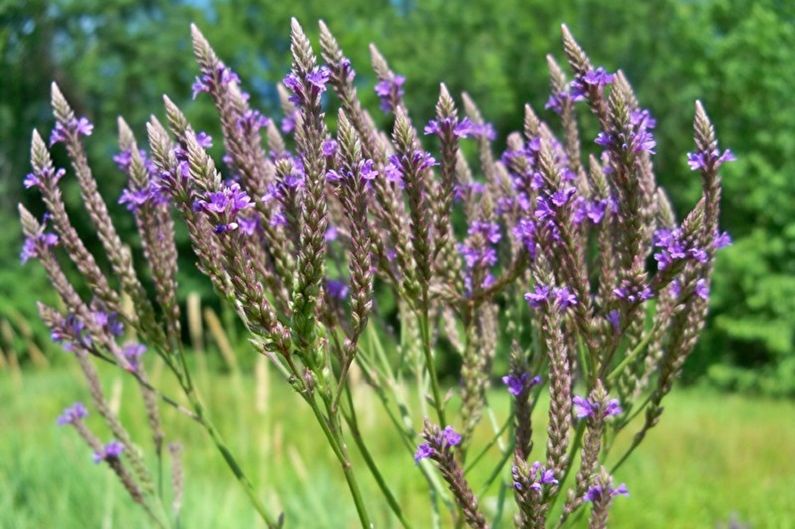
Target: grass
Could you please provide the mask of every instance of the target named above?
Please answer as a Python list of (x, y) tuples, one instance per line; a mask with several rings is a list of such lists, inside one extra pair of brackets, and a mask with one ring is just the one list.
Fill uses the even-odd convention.
[[(612, 516), (612, 528), (721, 528), (733, 516), (754, 528), (795, 529), (795, 403), (726, 395), (693, 389), (676, 391), (670, 398), (662, 421), (616, 477), (630, 486), (631, 498), (618, 498)], [(67, 368), (24, 373), (21, 381), (0, 373), (0, 529), (80, 528), (133, 529), (150, 527), (107, 470), (90, 462), (90, 454), (74, 433), (56, 427), (53, 420), (65, 405), (88, 398), (76, 372)], [(288, 528), (332, 529), (357, 527), (356, 517), (341, 474), (310, 415), (284, 385), (274, 380), (266, 392), (255, 387), (253, 377), (215, 374), (204, 378), (202, 388), (220, 427), (269, 505), (286, 513)], [(259, 527), (249, 504), (203, 433), (188, 421), (164, 409), (170, 437), (185, 444), (186, 490), (182, 528)], [(428, 526), (427, 488), (404, 447), (397, 443), (369, 389), (358, 387), (356, 401), (361, 407), (361, 425), (384, 474), (416, 528)], [(104, 371), (105, 389), (122, 407), (122, 416), (138, 443), (149, 446), (136, 389), (112, 372)], [(361, 461), (356, 460), (366, 497), (375, 498), (368, 506), (379, 528), (398, 527), (395, 519), (389, 515)], [(472, 485), (478, 491), (499, 456), (495, 449), (472, 473)], [(490, 394), (499, 421), (506, 416), (508, 401), (501, 390)], [(494, 484), (482, 498), (483, 510), (492, 515), (497, 502), (498, 485)], [(478, 434), (481, 444), (490, 436), (486, 423)], [(542, 458), (544, 446), (540, 436), (534, 451)], [(104, 432), (95, 417), (89, 417), (96, 432)]]

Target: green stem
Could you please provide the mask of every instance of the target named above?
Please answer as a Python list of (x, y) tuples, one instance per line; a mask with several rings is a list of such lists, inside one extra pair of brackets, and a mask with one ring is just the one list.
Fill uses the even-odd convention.
[(205, 416), (203, 406), (196, 396), (192, 389), (189, 397), (199, 418), (199, 421), (208, 433), (230, 469), (235, 476), (257, 512), (269, 529), (276, 529), (281, 526), (269, 513), (256, 492), (253, 485), (245, 474), (223, 439), (220, 433), (211, 421)]
[(513, 420), (514, 415), (510, 415), (503, 425), (500, 428), (489, 442), (467, 466), (464, 471), (465, 475), (469, 473), (492, 447), (499, 441), (501, 436), (510, 425)]
[(369, 518), (362, 495), (357, 482), (344, 441), (341, 438), (338, 427), (332, 428), (326, 420), (313, 397), (306, 394), (305, 399), (310, 406), (313, 412), (341, 466), (353, 500), (363, 529), (372, 529), (373, 525)]
[(429, 374), (434, 403), (433, 403), (437, 413), (440, 426), (444, 427), (448, 424), (445, 419), (444, 408), (438, 381), (430, 340), (429, 322), (427, 310), (419, 316), (419, 323), (424, 356)]
[(405, 517), (399, 503), (392, 492), (376, 464), (360, 433), (351, 395), (348, 387), (346, 391), (350, 409), (350, 414), (343, 414), (352, 436), (357, 447), (369, 469), (386, 499), (393, 512), (405, 529), (413, 529)]

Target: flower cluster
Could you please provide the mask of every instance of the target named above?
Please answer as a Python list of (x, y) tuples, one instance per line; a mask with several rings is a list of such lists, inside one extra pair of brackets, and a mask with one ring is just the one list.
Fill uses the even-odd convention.
[(535, 285), (534, 291), (525, 293), (524, 298), (527, 303), (531, 308), (538, 309), (550, 304), (562, 313), (574, 306), (577, 302), (577, 297), (568, 286), (558, 287), (551, 287), (540, 283)]
[(513, 485), (515, 489), (521, 491), (526, 488), (533, 491), (541, 492), (544, 486), (551, 486), (559, 483), (555, 476), (554, 470), (550, 468), (545, 468), (540, 462), (536, 461), (530, 467), (526, 476), (522, 476), (521, 470), (518, 466), (514, 466), (512, 470), (513, 480)]
[(573, 407), (575, 416), (579, 419), (594, 417), (599, 417), (604, 418), (619, 415), (623, 412), (621, 405), (617, 399), (611, 399), (603, 404), (581, 396), (575, 396), (573, 399)]
[(414, 458), (416, 462), (439, 455), (441, 451), (460, 445), (463, 437), (458, 433), (451, 426), (447, 426), (436, 435), (434, 439), (419, 445), (415, 453)]
[(253, 204), (250, 198), (237, 182), (232, 182), (225, 185), (222, 190), (208, 193), (203, 197), (198, 199), (193, 208), (210, 216), (216, 233), (220, 234), (235, 231), (240, 227), (239, 220), (239, 214), (252, 208)]
[(79, 136), (91, 136), (94, 126), (86, 117), (74, 117), (65, 122), (57, 121), (55, 126), (51, 133), (49, 142), (50, 146), (60, 143), (65, 143), (71, 138), (76, 138)]
[(358, 173), (359, 177), (366, 182), (371, 182), (378, 176), (378, 172), (375, 170), (373, 160), (368, 159), (357, 162), (357, 170), (353, 171), (341, 167), (337, 169), (330, 169), (326, 174), (326, 180), (330, 183), (339, 183), (346, 179), (350, 179), (354, 178), (354, 172)]
[(73, 424), (81, 420), (87, 416), (88, 412), (84, 404), (78, 402), (66, 408), (57, 419), (57, 425), (62, 426), (69, 424)]
[(530, 372), (523, 372), (520, 374), (511, 373), (502, 377), (502, 381), (507, 387), (508, 392), (512, 395), (516, 397), (527, 391), (534, 386), (540, 384), (543, 378), (539, 375), (531, 376)]
[(240, 77), (230, 68), (219, 62), (215, 70), (211, 72), (204, 72), (199, 76), (197, 76), (192, 86), (192, 96), (194, 100), (201, 93), (212, 93), (216, 91), (221, 87), (231, 84), (240, 84)]
[(688, 165), (692, 171), (700, 171), (716, 170), (724, 163), (735, 161), (736, 157), (731, 150), (727, 149), (721, 153), (718, 149), (714, 149), (706, 152), (695, 152), (687, 154)]
[(464, 138), (481, 137), (493, 141), (496, 136), (496, 132), (490, 123), (484, 123), (478, 124), (473, 122), (468, 118), (464, 118), (460, 120), (455, 117), (447, 117), (439, 119), (435, 119), (428, 122), (424, 129), (425, 135), (450, 136), (458, 138)]
[(326, 91), (326, 86), (330, 78), (330, 70), (325, 66), (315, 67), (315, 68), (307, 73), (303, 78), (292, 72), (288, 74), (283, 80), (283, 84), (291, 91), (291, 95), (288, 100), (300, 108), (314, 102)]
[(609, 73), (602, 67), (589, 70), (582, 75), (577, 76), (571, 83), (569, 92), (571, 98), (575, 101), (585, 100), (591, 90), (601, 90), (606, 86), (612, 84), (614, 79), (614, 75)]
[(375, 85), (375, 92), (380, 100), (380, 107), (383, 112), (393, 112), (398, 102), (402, 100), (404, 93), (403, 86), (406, 80), (404, 76), (400, 75), (395, 75), (390, 72), (390, 76), (381, 80)]
[(623, 483), (614, 488), (609, 486), (605, 487), (597, 484), (590, 487), (589, 488), (584, 497), (585, 500), (591, 502), (597, 502), (605, 496), (609, 497), (622, 496), (629, 496), (629, 492), (626, 484)]
[(92, 456), (94, 463), (99, 463), (103, 461), (114, 461), (119, 459), (125, 449), (124, 445), (117, 441), (111, 441), (103, 446), (101, 451), (94, 452), (93, 456)]
[(40, 171), (28, 173), (24, 179), (23, 184), (26, 189), (29, 189), (34, 187), (41, 188), (44, 184), (49, 185), (56, 186), (60, 180), (65, 174), (65, 169), (61, 168), (56, 169), (51, 166), (47, 166)]
[(646, 153), (651, 154), (655, 154), (656, 141), (651, 131), (656, 127), (656, 121), (646, 109), (636, 109), (630, 113), (628, 129), (623, 131), (601, 131), (595, 140), (595, 143), (605, 148), (633, 154)]

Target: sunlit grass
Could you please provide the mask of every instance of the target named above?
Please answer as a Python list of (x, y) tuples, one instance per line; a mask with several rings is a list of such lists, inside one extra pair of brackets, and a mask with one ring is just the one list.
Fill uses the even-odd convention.
[[(618, 472), (617, 480), (627, 482), (632, 497), (618, 499), (613, 513), (614, 528), (663, 528), (714, 527), (729, 520), (732, 515), (756, 528), (795, 528), (795, 403), (747, 398), (693, 390), (679, 390), (670, 397), (663, 419), (628, 463)], [(73, 432), (58, 429), (53, 421), (63, 406), (88, 397), (76, 374), (65, 368), (35, 373), (25, 373), (20, 384), (0, 372), (0, 525), (3, 529), (76, 528), (141, 528), (149, 526), (106, 470), (91, 463), (89, 452)], [(353, 528), (358, 526), (344, 482), (318, 427), (296, 397), (280, 382), (272, 381), (264, 408), (257, 406), (253, 377), (213, 374), (204, 379), (202, 388), (215, 418), (269, 504), (286, 512), (289, 528)], [(190, 421), (165, 411), (171, 437), (185, 444), (187, 487), (182, 528), (258, 527), (253, 513), (209, 441)], [(428, 527), (427, 489), (406, 448), (399, 444), (379, 408), (377, 400), (365, 387), (357, 388), (362, 428), (383, 472), (416, 527)], [(105, 378), (108, 395), (117, 394), (123, 403), (123, 416), (139, 443), (149, 446), (135, 388), (109, 372)], [(360, 461), (356, 458), (378, 527), (396, 527)], [(498, 457), (497, 449), (471, 473), (474, 490), (479, 490)], [(508, 401), (502, 390), (490, 395), (499, 422), (506, 416)], [(491, 514), (497, 503), (498, 485), (494, 485), (482, 500), (484, 510)], [(534, 450), (543, 459), (544, 445), (540, 436)], [(485, 441), (490, 433), (485, 421), (478, 440)], [(539, 408), (537, 432), (543, 428), (543, 411)], [(90, 424), (106, 436), (95, 416)]]

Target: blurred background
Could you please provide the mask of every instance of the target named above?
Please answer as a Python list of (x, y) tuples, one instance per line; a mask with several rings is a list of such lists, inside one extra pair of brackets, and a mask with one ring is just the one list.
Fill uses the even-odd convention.
[[(735, 393), (727, 403), (765, 402), (782, 414), (794, 410), (779, 399), (795, 397), (795, 99), (795, 2), (784, 0), (658, 0), (649, 3), (630, 0), (472, 0), (468, 2), (403, 0), (280, 1), (276, 0), (0, 0), (0, 223), (0, 372), (17, 368), (18, 372), (67, 363), (37, 319), (34, 300), (53, 298), (39, 266), (19, 266), (21, 239), (15, 209), (20, 201), (41, 212), (38, 196), (24, 191), (21, 180), (29, 170), (28, 154), (31, 131), (36, 126), (46, 138), (52, 126), (48, 84), (55, 79), (78, 112), (97, 125), (87, 144), (97, 180), (125, 239), (135, 245), (133, 218), (115, 203), (125, 183), (111, 159), (116, 150), (116, 116), (122, 114), (142, 138), (149, 113), (162, 114), (161, 94), (167, 94), (185, 109), (194, 126), (220, 138), (209, 98), (190, 101), (190, 85), (197, 71), (191, 52), (188, 22), (197, 23), (222, 59), (239, 73), (255, 104), (273, 118), (281, 117), (275, 86), (289, 67), (289, 18), (296, 15), (316, 42), (316, 19), (325, 19), (356, 68), (360, 95), (368, 108), (377, 108), (367, 44), (375, 41), (395, 72), (407, 76), (406, 97), (413, 114), (422, 122), (431, 117), (441, 80), (455, 93), (467, 90), (499, 132), (498, 149), (506, 134), (521, 127), (523, 103), (529, 102), (541, 113), (548, 94), (547, 52), (562, 60), (559, 25), (565, 21), (595, 64), (625, 71), (641, 102), (658, 119), (655, 169), (679, 213), (689, 210), (699, 194), (699, 178), (687, 168), (685, 153), (692, 149), (693, 100), (702, 99), (716, 127), (721, 145), (733, 149), (739, 160), (725, 167), (722, 224), (735, 240), (720, 256), (715, 274), (710, 321), (695, 353), (686, 365), (684, 382), (712, 392), (716, 409), (724, 402), (714, 391)], [(234, 349), (239, 342), (234, 322), (216, 302), (208, 284), (190, 264), (186, 238), (182, 235), (181, 296), (194, 296), (212, 313)], [(80, 198), (72, 177), (64, 179), (66, 202), (76, 205)], [(78, 229), (92, 242), (88, 221), (79, 208), (73, 208)], [(708, 520), (730, 519), (730, 505)], [(56, 165), (66, 166), (62, 151), (56, 150)], [(219, 368), (229, 370), (230, 363), (220, 355)], [(703, 417), (714, 417), (714, 410), (704, 408)], [(13, 418), (13, 408), (0, 422)], [(595, 134), (586, 128), (584, 139)]]

